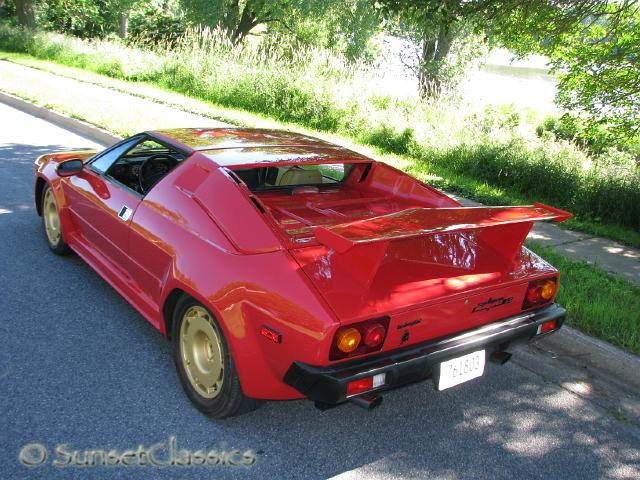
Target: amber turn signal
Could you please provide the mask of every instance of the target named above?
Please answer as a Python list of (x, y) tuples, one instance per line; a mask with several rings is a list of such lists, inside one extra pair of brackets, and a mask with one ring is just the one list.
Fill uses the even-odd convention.
[(361, 335), (357, 328), (349, 327), (339, 330), (336, 337), (336, 345), (339, 350), (345, 353), (350, 353), (357, 349), (360, 343), (361, 339)]
[(555, 294), (557, 289), (557, 284), (555, 280), (547, 280), (543, 283), (540, 294), (541, 298), (546, 301), (551, 300)]

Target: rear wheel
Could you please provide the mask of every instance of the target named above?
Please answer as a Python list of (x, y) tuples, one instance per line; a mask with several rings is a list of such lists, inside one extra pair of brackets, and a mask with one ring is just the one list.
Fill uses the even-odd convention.
[(41, 209), (44, 229), (49, 248), (57, 255), (67, 255), (71, 251), (63, 239), (60, 217), (54, 194), (50, 186), (46, 184), (42, 193), (42, 200)]
[(238, 375), (224, 335), (214, 316), (203, 305), (191, 298), (184, 296), (176, 306), (173, 318), (173, 345), (176, 368), (182, 385), (187, 395), (199, 410), (215, 418), (224, 418), (242, 414), (257, 408), (263, 402), (249, 398), (243, 394)]

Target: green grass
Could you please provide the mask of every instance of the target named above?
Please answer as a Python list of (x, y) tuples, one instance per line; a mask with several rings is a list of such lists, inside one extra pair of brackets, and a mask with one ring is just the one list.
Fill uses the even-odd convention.
[(457, 186), (457, 190), (478, 199), (502, 201), (503, 195), (485, 195), (491, 190), (508, 192), (508, 197), (525, 202), (536, 200), (573, 211), (577, 218), (574, 227), (595, 231), (597, 225), (613, 225), (621, 228), (599, 228), (599, 234), (609, 236), (633, 245), (640, 245), (640, 167), (617, 156), (592, 158), (570, 142), (545, 136), (538, 138), (529, 114), (505, 106), (486, 109), (451, 101), (417, 102), (409, 98), (390, 96), (379, 89), (373, 72), (346, 64), (343, 59), (323, 50), (283, 51), (276, 43), (249, 43), (238, 49), (210, 32), (192, 32), (173, 51), (160, 46), (152, 51), (128, 47), (112, 42), (91, 42), (45, 33), (30, 33), (0, 24), (0, 48), (9, 51), (27, 53), (41, 59), (81, 68), (117, 79), (146, 82), (223, 107), (261, 114), (282, 122), (346, 137), (358, 143), (374, 146), (385, 152), (409, 157), (419, 171), (424, 168), (442, 177), (474, 179)]
[(556, 301), (568, 310), (568, 324), (590, 335), (598, 337), (636, 354), (640, 353), (640, 289), (626, 281), (611, 275), (600, 269), (581, 262), (568, 259), (549, 248), (533, 242), (527, 242), (527, 246), (555, 266), (560, 271), (560, 284)]

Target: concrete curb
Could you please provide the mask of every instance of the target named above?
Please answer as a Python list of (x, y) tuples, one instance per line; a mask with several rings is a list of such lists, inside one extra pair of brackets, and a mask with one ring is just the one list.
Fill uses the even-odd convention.
[[(622, 385), (629, 387), (640, 394), (640, 357), (628, 353), (608, 343), (586, 335), (568, 326), (564, 326), (559, 332), (535, 342), (538, 347), (554, 356), (559, 360), (566, 361), (578, 367), (587, 369), (595, 375), (603, 376), (608, 380), (613, 380)], [(20, 110), (46, 120), (103, 145), (108, 145), (118, 142), (121, 138), (93, 125), (52, 111), (4, 92), (0, 92), (0, 101)]]
[(83, 121), (75, 119), (53, 111), (44, 107), (39, 106), (13, 95), (0, 91), (0, 102), (4, 103), (19, 110), (55, 124), (60, 127), (67, 129), (96, 143), (107, 146), (119, 142), (122, 138), (100, 128)]
[(640, 395), (640, 357), (624, 351), (606, 342), (587, 335), (571, 327), (563, 326), (561, 330), (554, 334), (535, 342), (536, 346), (548, 352), (560, 360), (567, 361), (580, 368), (586, 369), (596, 376), (604, 376), (609, 380), (613, 380), (630, 389)]

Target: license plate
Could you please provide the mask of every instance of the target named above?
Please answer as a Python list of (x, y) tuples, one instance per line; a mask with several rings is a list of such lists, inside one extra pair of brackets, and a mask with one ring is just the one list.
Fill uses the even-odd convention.
[(480, 350), (475, 352), (442, 362), (440, 365), (440, 373), (438, 383), (438, 390), (443, 390), (465, 382), (483, 375), (485, 363), (485, 350)]

